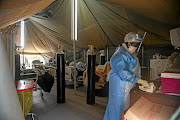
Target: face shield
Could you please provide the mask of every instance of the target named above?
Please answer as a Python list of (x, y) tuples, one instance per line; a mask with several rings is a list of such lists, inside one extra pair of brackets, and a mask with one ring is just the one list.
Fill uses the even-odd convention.
[(127, 33), (124, 39), (124, 42), (129, 44), (129, 45), (133, 46), (137, 48), (137, 54), (139, 52), (140, 48), (144, 38), (145, 38), (146, 32), (144, 34), (142, 38), (142, 34), (137, 34), (133, 32), (129, 32), (128, 35)]

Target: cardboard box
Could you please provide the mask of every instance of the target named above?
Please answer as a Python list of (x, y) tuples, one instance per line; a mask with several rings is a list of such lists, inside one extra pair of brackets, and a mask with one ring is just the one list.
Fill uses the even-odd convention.
[(169, 120), (172, 114), (175, 112), (176, 108), (171, 107), (162, 105), (160, 104), (156, 104), (151, 102), (145, 98), (143, 97), (141, 97), (133, 106), (129, 108), (127, 112), (126, 112), (124, 116), (124, 120)]

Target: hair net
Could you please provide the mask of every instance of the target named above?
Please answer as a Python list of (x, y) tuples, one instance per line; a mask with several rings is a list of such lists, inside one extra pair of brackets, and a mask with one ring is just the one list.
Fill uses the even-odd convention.
[(142, 42), (143, 40), (143, 39), (139, 37), (139, 35), (133, 32), (129, 32), (128, 35), (127, 33), (124, 39), (124, 42), (132, 43), (133, 42)]

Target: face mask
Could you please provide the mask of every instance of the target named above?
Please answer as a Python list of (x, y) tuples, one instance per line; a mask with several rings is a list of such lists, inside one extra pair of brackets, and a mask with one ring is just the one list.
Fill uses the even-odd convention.
[(137, 49), (138, 48), (131, 45), (129, 48), (129, 51), (132, 53), (134, 53)]

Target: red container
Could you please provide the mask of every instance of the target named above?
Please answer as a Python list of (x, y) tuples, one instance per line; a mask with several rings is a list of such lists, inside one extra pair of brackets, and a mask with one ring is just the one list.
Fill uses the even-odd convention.
[(162, 91), (164, 93), (171, 93), (180, 94), (180, 73), (173, 73), (163, 72), (162, 74), (161, 72), (161, 77)]

